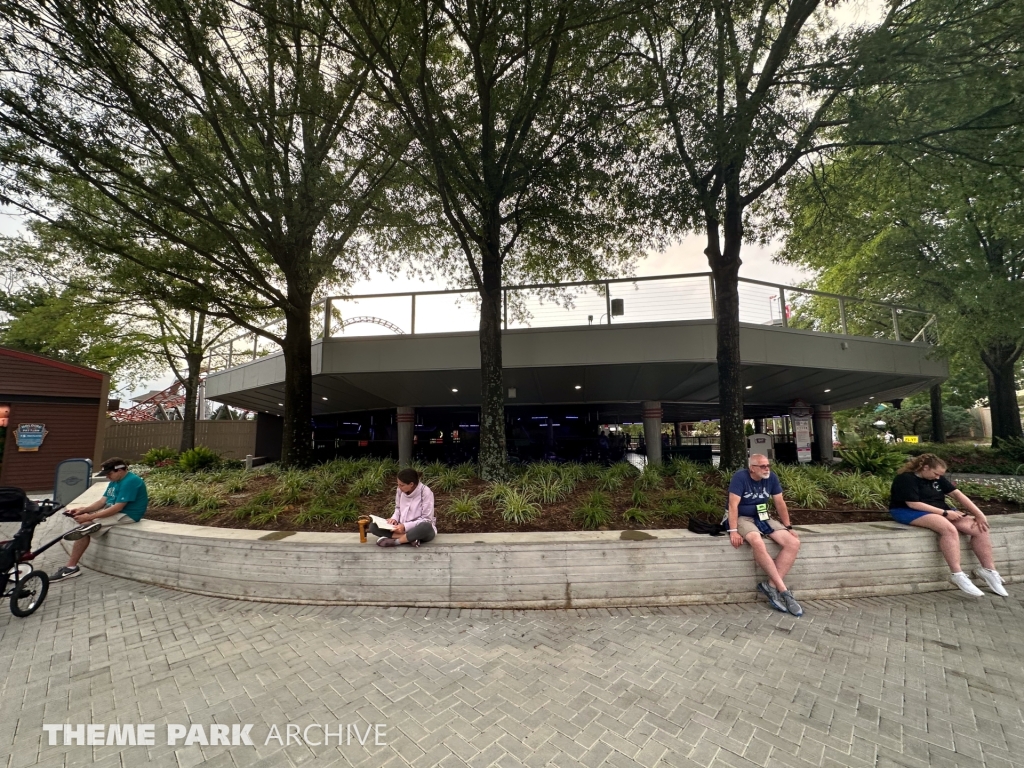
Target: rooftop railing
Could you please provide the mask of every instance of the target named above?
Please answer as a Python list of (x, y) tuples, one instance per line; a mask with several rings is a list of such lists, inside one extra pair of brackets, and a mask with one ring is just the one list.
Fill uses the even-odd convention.
[[(637, 277), (566, 283), (511, 286), (502, 289), (502, 322), (504, 330), (539, 328), (715, 320), (714, 279), (709, 272), (650, 277)], [(739, 278), (739, 314), (742, 323), (926, 344), (938, 343), (935, 315), (910, 307), (744, 278)], [(479, 296), (473, 288), (328, 297), (315, 306), (310, 324), (314, 339), (469, 332), (479, 330)], [(215, 347), (207, 361), (212, 371), (248, 362), (275, 351), (276, 345), (247, 333)]]

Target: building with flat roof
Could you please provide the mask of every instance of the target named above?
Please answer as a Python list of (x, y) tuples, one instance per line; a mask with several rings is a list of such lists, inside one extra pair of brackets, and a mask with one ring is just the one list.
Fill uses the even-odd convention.
[[(588, 458), (579, 445), (598, 442), (601, 425), (660, 422), (675, 423), (717, 419), (716, 326), (710, 273), (563, 285), (518, 286), (505, 289), (503, 356), (510, 452), (525, 439), (535, 450), (541, 442), (560, 458)], [(350, 443), (368, 452), (399, 453), (399, 424), (411, 421), (416, 453), (426, 458), (434, 452), (428, 445), (447, 445), (454, 459), (470, 458), (480, 394), (478, 320), (472, 291), (434, 291), (430, 292), (328, 298), (319, 308), (319, 336), (312, 345), (315, 434), (318, 447), (327, 454)], [(814, 412), (820, 453), (831, 456), (831, 410), (903, 398), (946, 379), (948, 366), (934, 356), (935, 318), (917, 310), (763, 282), (740, 279), (741, 353), (746, 419), (788, 416), (795, 403)], [(216, 353), (225, 368), (206, 378), (206, 397), (257, 413), (268, 426), (283, 412), (284, 362), (280, 352), (265, 354), (251, 343), (235, 340)], [(559, 453), (557, 445), (580, 444)]]

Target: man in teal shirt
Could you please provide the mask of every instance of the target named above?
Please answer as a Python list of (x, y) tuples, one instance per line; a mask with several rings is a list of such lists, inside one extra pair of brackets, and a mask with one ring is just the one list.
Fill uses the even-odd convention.
[(92, 536), (104, 535), (112, 526), (138, 522), (145, 514), (148, 504), (148, 493), (144, 480), (129, 471), (127, 462), (117, 456), (104, 461), (97, 476), (106, 477), (109, 482), (102, 498), (87, 506), (67, 508), (66, 512), (80, 527), (68, 533), (64, 538), (75, 542), (67, 566), (61, 568), (50, 577), (51, 582), (75, 577), (81, 574), (78, 562), (88, 547)]

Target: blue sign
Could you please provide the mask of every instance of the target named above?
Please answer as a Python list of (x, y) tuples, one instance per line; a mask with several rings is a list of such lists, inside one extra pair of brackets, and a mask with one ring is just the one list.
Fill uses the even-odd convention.
[(42, 444), (43, 440), (47, 433), (43, 424), (19, 424), (15, 432), (15, 439), (19, 451), (38, 451)]

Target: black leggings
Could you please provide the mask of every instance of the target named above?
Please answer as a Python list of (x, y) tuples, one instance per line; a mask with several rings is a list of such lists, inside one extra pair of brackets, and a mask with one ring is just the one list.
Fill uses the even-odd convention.
[[(436, 535), (433, 527), (429, 521), (421, 521), (406, 530), (405, 536), (409, 542), (416, 541), (423, 543), (431, 541)], [(367, 531), (376, 536), (386, 538), (397, 538), (392, 530), (379, 528), (376, 524), (372, 523)]]

